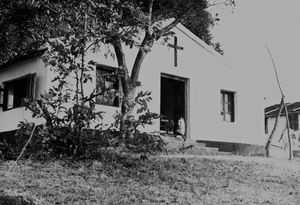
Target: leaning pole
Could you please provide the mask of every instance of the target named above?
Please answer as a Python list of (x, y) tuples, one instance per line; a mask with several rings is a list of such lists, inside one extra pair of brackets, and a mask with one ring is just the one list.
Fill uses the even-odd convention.
[(274, 137), (275, 132), (277, 128), (279, 118), (283, 108), (284, 110), (286, 121), (286, 125), (288, 138), (289, 150), (289, 160), (293, 159), (292, 158), (292, 150), (290, 134), (290, 124), (288, 115), (288, 111), (286, 105), (284, 101), (285, 96), (282, 90), (280, 83), (276, 66), (272, 55), (267, 46), (266, 48), (272, 61), (273, 66), (275, 73), (276, 79), (281, 96), (280, 108), (279, 109), (276, 117), (274, 126), (272, 131), (269, 137), (265, 147), (266, 151), (266, 157), (269, 157), (270, 153), (270, 146)]

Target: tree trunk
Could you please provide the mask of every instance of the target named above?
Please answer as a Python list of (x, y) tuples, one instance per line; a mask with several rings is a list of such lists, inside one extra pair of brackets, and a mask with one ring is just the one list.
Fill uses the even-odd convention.
[[(134, 62), (134, 64), (131, 71), (131, 75), (129, 76), (128, 68), (127, 67), (126, 63), (125, 54), (122, 47), (121, 40), (116, 40), (113, 44), (119, 67), (122, 71), (122, 75), (120, 79), (121, 80), (123, 99), (125, 105), (122, 105), (122, 112), (123, 114), (129, 111), (127, 109), (126, 103), (132, 103), (134, 99), (137, 84), (140, 72), (141, 67), (145, 57), (147, 55), (148, 51), (148, 50), (144, 48), (149, 46), (146, 41), (146, 36), (143, 42), (143, 45), (139, 50)], [(151, 41), (150, 46), (152, 46), (153, 45)]]
[(144, 59), (146, 56), (147, 52), (144, 50), (146, 49), (140, 48), (135, 60), (131, 74), (131, 80), (133, 83), (134, 85), (138, 80), (140, 71), (142, 63), (143, 63)]
[(122, 116), (120, 120), (120, 131), (122, 132), (124, 129), (126, 121), (129, 115), (132, 113), (131, 106), (134, 101), (135, 94), (136, 90), (136, 86), (138, 79), (141, 66), (145, 56), (146, 56), (146, 52), (141, 47), (137, 55), (131, 72), (131, 76), (129, 76), (128, 68), (127, 67), (126, 63), (125, 54), (123, 50), (122, 45), (120, 40), (115, 40), (113, 44), (115, 52), (118, 62), (119, 69), (120, 69), (122, 73), (120, 77), (121, 85), (122, 91), (121, 89), (122, 95), (121, 110)]
[(279, 110), (276, 117), (274, 126), (270, 135), (267, 142), (265, 147), (266, 153), (266, 157), (269, 157), (270, 155), (270, 146), (272, 141), (274, 137), (275, 132), (277, 128), (279, 118), (281, 114), (283, 107), (283, 105), (284, 101), (282, 97)]

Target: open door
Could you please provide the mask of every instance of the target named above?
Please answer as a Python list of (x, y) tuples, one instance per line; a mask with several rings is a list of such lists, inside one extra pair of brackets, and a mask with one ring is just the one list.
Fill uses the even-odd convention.
[(179, 118), (181, 117), (185, 120), (186, 127), (185, 129), (187, 134), (187, 79), (173, 76), (169, 75), (161, 74), (161, 105), (160, 112), (161, 116), (160, 121), (160, 130), (167, 133), (174, 134), (177, 128)]

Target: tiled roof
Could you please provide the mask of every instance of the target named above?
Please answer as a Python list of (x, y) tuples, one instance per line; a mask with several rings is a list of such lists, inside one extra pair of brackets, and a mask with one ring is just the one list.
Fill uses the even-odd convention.
[[(276, 104), (265, 108), (265, 117), (275, 117), (278, 113), (280, 104)], [(285, 104), (287, 108), (289, 114), (290, 113), (300, 113), (300, 102), (296, 102), (292, 103), (287, 103)], [(280, 114), (283, 115), (284, 115), (284, 111)]]

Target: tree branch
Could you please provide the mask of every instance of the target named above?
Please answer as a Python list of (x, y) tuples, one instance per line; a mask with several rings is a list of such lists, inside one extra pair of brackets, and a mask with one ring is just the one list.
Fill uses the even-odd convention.
[(144, 59), (146, 55), (150, 50), (153, 44), (153, 38), (151, 38), (151, 34), (150, 27), (152, 23), (152, 16), (153, 4), (153, 0), (149, 0), (148, 11), (148, 18), (147, 25), (145, 28), (145, 35), (143, 40), (139, 49), (139, 51), (135, 59), (135, 60), (131, 73), (131, 78), (132, 82), (137, 82), (138, 80), (139, 75), (141, 66)]
[[(194, 9), (199, 2), (194, 2), (196, 3), (193, 3), (185, 10), (172, 22), (168, 25), (158, 31), (154, 34), (156, 39), (159, 39), (160, 37), (165, 35), (179, 23)], [(202, 9), (204, 10), (210, 7), (219, 5), (223, 4), (225, 5), (228, 1), (228, 4), (234, 4), (233, 1), (234, 0), (227, 0), (217, 3), (216, 2), (207, 6), (204, 8)]]
[(223, 5), (227, 4), (228, 1), (228, 4), (235, 4), (231, 1), (233, 0), (226, 0), (218, 3), (216, 3), (216, 1), (212, 4), (208, 5), (205, 9), (215, 6), (217, 6), (223, 4)]
[(97, 44), (103, 41), (104, 38), (97, 38), (97, 39), (87, 46), (84, 52), (87, 52), (90, 48), (96, 44)]
[(89, 97), (86, 97), (83, 99), (84, 103), (87, 102), (91, 101), (96, 97), (102, 95), (107, 91), (111, 90), (113, 87), (114, 86), (110, 86), (104, 89), (99, 92), (96, 92), (95, 94), (95, 90), (91, 93)]
[(155, 0), (150, 0), (148, 7), (148, 24), (149, 26), (153, 23), (151, 22), (152, 18), (153, 5), (153, 1)]
[[(152, 16), (153, 4), (153, 0), (149, 0), (148, 11), (147, 19), (148, 17), (147, 23), (147, 27), (146, 25), (145, 30), (147, 38), (150, 36), (150, 27), (152, 24)], [(145, 38), (144, 39), (145, 41)]]
[(191, 4), (185, 11), (183, 11), (181, 15), (172, 22), (163, 28), (154, 33), (154, 37), (157, 39), (158, 39), (162, 36), (163, 36), (167, 33), (172, 29), (179, 23), (189, 14), (191, 10), (193, 10), (196, 4), (197, 3), (195, 3)]
[(147, 53), (145, 50), (145, 48), (140, 48), (138, 53), (135, 59), (134, 65), (133, 66), (131, 74), (131, 78), (132, 82), (137, 82), (138, 80), (139, 75), (141, 66), (144, 59)]

